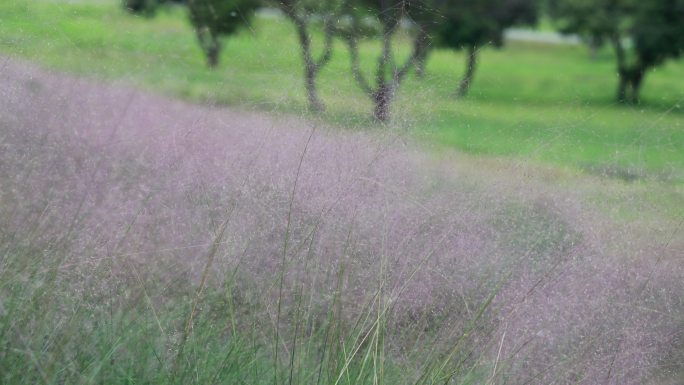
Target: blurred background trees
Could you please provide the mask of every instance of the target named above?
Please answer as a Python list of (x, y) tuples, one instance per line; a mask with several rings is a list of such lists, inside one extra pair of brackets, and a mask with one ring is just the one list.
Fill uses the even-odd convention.
[(610, 43), (615, 53), (619, 79), (617, 98), (618, 102), (636, 103), (640, 102), (640, 92), (645, 76), (649, 70), (662, 64), (668, 59), (679, 57), (684, 47), (684, 0), (551, 0), (549, 10), (561, 33), (576, 33), (597, 44)]
[(470, 88), (476, 69), (478, 51), (483, 47), (489, 45), (500, 48), (504, 43), (504, 31), (512, 26), (523, 25), (532, 25), (536, 23), (538, 16), (538, 7), (537, 0), (432, 0), (436, 14), (439, 16), (435, 23), (436, 44), (455, 50), (465, 49), (467, 53), (467, 60), (466, 69), (455, 94), (460, 97), (466, 96)]
[[(248, 23), (257, 8), (267, 6), (277, 9), (294, 26), (302, 58), (305, 90), (310, 111), (324, 111), (325, 105), (318, 92), (317, 77), (331, 59), (336, 37), (345, 41), (349, 51), (353, 79), (373, 102), (373, 117), (382, 122), (389, 120), (392, 101), (400, 85), (413, 68), (418, 77), (422, 77), (431, 50), (436, 47), (467, 51), (465, 71), (455, 91), (455, 96), (464, 97), (470, 90), (478, 63), (478, 53), (485, 47), (500, 47), (505, 43), (504, 34), (511, 27), (535, 25), (541, 17), (549, 18), (560, 33), (580, 36), (595, 51), (607, 44), (613, 48), (618, 75), (617, 100), (621, 102), (638, 103), (643, 82), (648, 72), (669, 59), (679, 57), (684, 49), (684, 0), (359, 0), (123, 0), (124, 7), (134, 13), (151, 16), (159, 5), (169, 2), (186, 3), (192, 25), (210, 69), (218, 65), (221, 48), (221, 37), (233, 34)], [(358, 43), (367, 38), (376, 39), (381, 45), (373, 74), (368, 74), (362, 69)], [(411, 53), (398, 60), (393, 45), (398, 31), (403, 29), (411, 37)], [(320, 38), (321, 43), (316, 50), (314, 38)]]

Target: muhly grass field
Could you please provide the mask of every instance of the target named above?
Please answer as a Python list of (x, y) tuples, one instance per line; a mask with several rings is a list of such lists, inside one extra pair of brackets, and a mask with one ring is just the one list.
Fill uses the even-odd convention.
[[(0, 117), (0, 384), (620, 384), (676, 385), (684, 382), (684, 211), (681, 173), (682, 115), (676, 107), (682, 65), (669, 65), (648, 79), (645, 105), (631, 110), (610, 104), (614, 81), (602, 74), (613, 66), (607, 56), (591, 64), (582, 48), (521, 45), (505, 53), (487, 49), (470, 100), (457, 101), (447, 98), (462, 66), (460, 57), (439, 51), (430, 63), (427, 80), (407, 83), (395, 109), (395, 124), (377, 128), (366, 118), (369, 105), (347, 80), (345, 54), (341, 51), (320, 82), (329, 110), (323, 117), (299, 116), (303, 107), (296, 52), (287, 23), (258, 18), (254, 31), (229, 42), (219, 71), (205, 71), (192, 35), (177, 8), (152, 20), (130, 18), (111, 4), (38, 2), (0, 3)], [(143, 90), (150, 89), (209, 103), (191, 104)], [(538, 60), (562, 66), (556, 71)]]
[[(123, 86), (108, 86), (39, 70), (31, 64), (9, 60), (1, 75), (2, 115), (0, 209), (0, 378), (3, 383), (152, 383), (489, 384), (501, 383), (678, 384), (682, 361), (683, 279), (681, 226), (621, 182), (594, 179), (526, 165), (460, 156), (439, 160), (401, 144), (402, 131), (335, 133), (319, 122), (184, 104)], [(606, 208), (620, 209), (600, 194), (622, 200), (643, 215), (628, 221), (614, 221)]]

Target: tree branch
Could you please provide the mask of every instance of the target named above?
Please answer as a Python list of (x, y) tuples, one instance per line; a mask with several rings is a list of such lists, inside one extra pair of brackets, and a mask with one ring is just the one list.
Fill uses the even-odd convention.
[[(421, 44), (414, 44), (414, 47), (412, 53), (404, 64), (399, 70), (395, 69), (393, 78), (394, 86), (399, 86), (416, 62), (418, 58), (422, 53), (423, 48)], [(419, 39), (424, 37), (418, 37)]]
[(350, 36), (345, 37), (349, 50), (350, 54), (352, 74), (355, 80), (367, 95), (372, 96), (374, 92), (373, 89), (368, 81), (361, 71), (360, 67), (358, 49), (358, 42), (355, 36)]
[(376, 75), (376, 84), (379, 88), (383, 86), (386, 82), (387, 63), (393, 60), (392, 56), (391, 41), (393, 33), (393, 29), (386, 24), (383, 29), (383, 36), (382, 34), (383, 44), (382, 51), (380, 56), (378, 59), (378, 65)]
[(333, 44), (333, 40), (335, 32), (334, 24), (335, 14), (331, 8), (326, 14), (324, 21), (324, 46), (322, 54), (316, 62), (316, 66), (319, 67), (325, 66), (332, 58)]

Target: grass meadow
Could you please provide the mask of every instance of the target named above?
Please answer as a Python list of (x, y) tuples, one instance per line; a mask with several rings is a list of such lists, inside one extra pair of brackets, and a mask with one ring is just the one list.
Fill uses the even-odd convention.
[[(226, 41), (219, 69), (208, 71), (181, 8), (162, 10), (153, 20), (127, 15), (113, 2), (17, 1), (0, 4), (0, 384), (456, 384), (463, 385), (528, 384), (677, 385), (684, 381), (684, 114), (684, 64), (671, 63), (648, 75), (642, 106), (616, 106), (612, 100), (616, 81), (610, 51), (602, 51), (594, 62), (583, 47), (513, 43), (503, 50), (484, 49), (470, 98), (458, 101), (451, 96), (465, 64), (462, 54), (437, 50), (430, 58), (425, 80), (410, 78), (401, 88), (390, 126), (380, 126), (370, 120), (371, 104), (350, 80), (347, 55), (340, 44), (318, 84), (328, 110), (317, 117), (306, 113), (298, 51), (291, 26), (279, 19), (258, 17), (252, 28)], [(376, 45), (363, 44), (363, 61), (370, 72)]]
[[(410, 79), (403, 85), (393, 109), (395, 124), (410, 127), (411, 134), (443, 147), (479, 154), (513, 157), (571, 167), (630, 179), (641, 178), (682, 181), (684, 177), (684, 141), (682, 111), (684, 100), (684, 64), (672, 62), (648, 74), (643, 96), (644, 105), (631, 108), (615, 105), (614, 98), (617, 82), (614, 60), (609, 49), (601, 51), (596, 60), (590, 60), (586, 47), (512, 43), (505, 49), (484, 48), (471, 95), (467, 100), (455, 100), (452, 95), (466, 66), (463, 54), (439, 50), (430, 57), (425, 80)], [(3, 22), (0, 28), (3, 52), (32, 59), (52, 67), (106, 79), (125, 79), (131, 83), (192, 100), (230, 105), (246, 105), (269, 111), (275, 110), (300, 114), (305, 111), (301, 61), (292, 26), (279, 19), (257, 18), (252, 28), (226, 41), (220, 67), (212, 72), (204, 67), (202, 54), (181, 8), (161, 12), (152, 20), (127, 15), (113, 2), (68, 4), (42, 1), (13, 1), (2, 4)], [(370, 125), (371, 103), (351, 79), (348, 56), (342, 44), (338, 44), (333, 60), (320, 74), (320, 93), (327, 106), (326, 120), (347, 127)], [(362, 64), (371, 72), (379, 49), (371, 43), (362, 46)], [(408, 44), (399, 44), (399, 53), (408, 54)]]

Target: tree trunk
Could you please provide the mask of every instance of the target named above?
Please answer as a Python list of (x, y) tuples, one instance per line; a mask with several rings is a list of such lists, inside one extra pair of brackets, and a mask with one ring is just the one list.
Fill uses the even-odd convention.
[(316, 79), (318, 72), (318, 67), (313, 58), (311, 50), (311, 38), (307, 28), (306, 21), (294, 14), (290, 14), (288, 15), (295, 25), (297, 31), (304, 64), (305, 76), (305, 87), (310, 111), (315, 112), (322, 112), (326, 108), (320, 99), (317, 92)]
[(207, 64), (209, 68), (213, 69), (217, 67), (219, 62), (219, 57), (221, 48), (219, 38), (211, 33), (209, 42), (206, 50)]
[(197, 37), (201, 48), (205, 56), (206, 62), (208, 67), (212, 69), (218, 67), (219, 58), (221, 47), (220, 42), (217, 35), (215, 35), (206, 27), (196, 29)]
[[(372, 100), (374, 104), (373, 116), (377, 121), (385, 123), (390, 120), (390, 106), (396, 91), (411, 69), (412, 71), (416, 58), (415, 50), (403, 65), (399, 67), (395, 66), (392, 55), (392, 46), (391, 48), (392, 37), (396, 30), (396, 24), (386, 23), (383, 27), (383, 44), (382, 51), (377, 64), (374, 86), (366, 78), (360, 69), (357, 39), (358, 36), (354, 34), (346, 37), (347, 43), (349, 48), (352, 72), (355, 80)], [(353, 22), (358, 24), (358, 19), (354, 17)]]
[(318, 96), (316, 84), (316, 80), (317, 72), (314, 65), (306, 65), (305, 76), (305, 83), (310, 111), (315, 112), (321, 112), (325, 110), (325, 106)]
[(423, 79), (425, 75), (425, 69), (427, 58), (427, 52), (422, 50), (421, 50), (419, 55), (416, 56), (415, 69), (416, 78)]
[(473, 79), (476, 68), (477, 62), (477, 48), (474, 46), (470, 46), (468, 49), (468, 55), (467, 66), (466, 71), (461, 81), (457, 90), (456, 96), (460, 98), (467, 96)]
[(631, 84), (632, 90), (631, 103), (635, 104), (639, 104), (641, 102), (640, 95), (641, 87), (645, 71), (639, 68), (634, 72), (632, 79), (632, 86)]
[(627, 103), (636, 104), (640, 103), (640, 92), (642, 83), (647, 70), (650, 67), (648, 62), (644, 61), (642, 58), (638, 58), (634, 64), (628, 62), (626, 53), (622, 43), (622, 39), (615, 33), (611, 38), (616, 54), (618, 66), (618, 70), (619, 82), (617, 94), (617, 101), (620, 103)]
[(389, 121), (390, 117), (390, 112), (389, 108), (391, 101), (391, 81), (386, 80), (387, 74), (387, 69), (388, 63), (393, 63), (391, 45), (391, 39), (395, 28), (390, 25), (385, 25), (383, 32), (383, 44), (381, 56), (379, 57), (376, 75), (376, 81), (377, 87), (372, 95), (374, 106), (374, 111), (373, 115), (376, 120), (384, 123)]
[(619, 69), (618, 73), (619, 81), (617, 95), (617, 99), (618, 103), (627, 103), (627, 93), (629, 84), (627, 75), (625, 69)]
[(393, 95), (393, 91), (391, 85), (385, 83), (380, 85), (373, 95), (373, 99), (375, 107), (374, 110), (374, 118), (379, 121), (385, 123), (389, 121), (390, 115), (390, 106), (392, 99)]
[(619, 82), (617, 95), (617, 99), (619, 103), (640, 104), (640, 92), (645, 74), (645, 69), (641, 66), (636, 66), (631, 68), (620, 68), (618, 72), (619, 76)]
[(415, 64), (415, 73), (418, 78), (422, 79), (425, 74), (425, 68), (427, 59), (429, 52), (429, 48), (428, 41), (429, 37), (425, 31), (421, 28), (418, 32), (415, 38), (414, 42)]

